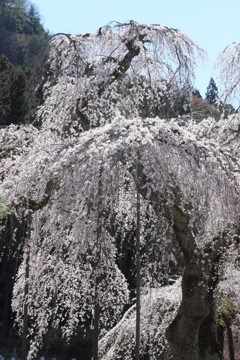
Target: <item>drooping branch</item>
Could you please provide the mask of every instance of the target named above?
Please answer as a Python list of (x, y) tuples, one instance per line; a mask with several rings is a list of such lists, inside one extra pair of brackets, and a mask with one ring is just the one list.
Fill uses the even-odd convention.
[[(178, 82), (192, 79), (196, 54), (201, 56), (205, 53), (197, 44), (178, 30), (159, 25), (145, 25), (132, 21), (122, 24), (114, 23), (101, 27), (96, 33), (75, 35), (63, 34), (62, 38), (57, 37), (52, 43), (49, 61), (49, 76), (44, 86), (44, 91), (46, 95), (43, 100), (51, 107), (53, 106), (48, 96), (52, 91), (57, 96), (59, 104), (68, 110), (69, 124), (64, 120), (63, 131), (69, 131), (73, 125), (74, 131), (86, 130), (106, 121), (117, 111), (125, 114), (130, 111), (129, 106), (133, 108), (135, 113), (139, 112), (144, 96), (151, 102), (156, 101), (160, 94), (160, 89), (164, 90), (167, 84), (177, 88)], [(55, 117), (51, 114), (53, 119), (52, 126), (59, 122), (58, 130), (63, 123), (59, 116)], [(47, 115), (41, 107), (39, 113), (40, 122), (44, 120)], [(71, 88), (70, 92), (65, 92), (65, 97), (57, 89), (60, 85), (63, 89)], [(131, 91), (133, 96), (126, 97)], [(124, 106), (126, 98), (128, 106)], [(176, 82), (172, 83), (175, 77)], [(71, 92), (71, 99), (68, 97)]]
[[(104, 59), (103, 62), (107, 62), (109, 60), (113, 61), (116, 65), (115, 69), (107, 75), (105, 80), (100, 82), (97, 86), (98, 90), (97, 91), (97, 95), (100, 99), (101, 96), (108, 87), (126, 73), (130, 66), (133, 58), (139, 55), (140, 51), (139, 45), (136, 45), (136, 36), (132, 39), (127, 41), (125, 45), (128, 51), (122, 60), (112, 58), (108, 59)], [(81, 120), (81, 123), (83, 130), (89, 130), (90, 126), (90, 122), (87, 116), (84, 112), (88, 106), (89, 100), (91, 100), (91, 94), (90, 94), (82, 98), (77, 99), (76, 107), (76, 111)], [(143, 43), (144, 43), (144, 39), (145, 35), (142, 35), (137, 39)]]
[(54, 189), (56, 190), (58, 186), (58, 184), (52, 180), (49, 180), (46, 185), (45, 191), (45, 195), (41, 201), (37, 201), (32, 199), (27, 199), (25, 198), (20, 205), (21, 207), (25, 202), (26, 206), (26, 209), (31, 210), (29, 211), (35, 212), (42, 209), (48, 204)]
[(233, 42), (227, 46), (222, 53), (219, 54), (215, 66), (220, 75), (219, 74), (219, 79), (222, 84), (222, 97), (225, 104), (229, 101), (236, 99), (238, 101), (240, 81), (239, 72), (240, 47), (240, 43)]

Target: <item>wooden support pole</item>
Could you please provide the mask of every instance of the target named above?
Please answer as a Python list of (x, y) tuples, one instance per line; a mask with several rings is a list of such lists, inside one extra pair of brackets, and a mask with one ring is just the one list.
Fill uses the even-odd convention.
[[(137, 271), (136, 277), (137, 275), (136, 284), (136, 360), (140, 360), (140, 195), (139, 190), (137, 185), (137, 216), (136, 237), (136, 263)], [(137, 170), (137, 181), (139, 181), (139, 159), (138, 157)]]
[(28, 280), (29, 282), (29, 271), (30, 251), (30, 247), (31, 231), (32, 217), (31, 210), (28, 211), (27, 230), (27, 235), (25, 247), (26, 255), (25, 279), (24, 297), (23, 320), (23, 325), (22, 346), (22, 360), (26, 360), (27, 358), (28, 347), (27, 344), (28, 321), (28, 306), (27, 301), (29, 289)]

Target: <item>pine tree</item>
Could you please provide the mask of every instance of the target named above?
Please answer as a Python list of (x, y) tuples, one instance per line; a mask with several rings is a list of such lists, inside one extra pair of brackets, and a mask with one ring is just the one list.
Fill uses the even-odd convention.
[(0, 14), (1, 20), (5, 26), (7, 30), (18, 33), (23, 33), (23, 28), (26, 21), (26, 17), (25, 2), (24, 0), (11, 0), (9, 1), (0, 1)]
[(29, 9), (27, 13), (27, 17), (24, 30), (25, 33), (31, 35), (40, 35), (45, 33), (45, 31), (41, 23), (41, 18), (35, 6), (36, 5), (31, 4)]
[(209, 101), (210, 104), (214, 104), (215, 102), (218, 98), (218, 89), (215, 82), (213, 78), (211, 78), (209, 84), (207, 88), (206, 96), (206, 100)]
[(42, 52), (48, 37), (48, 32), (46, 31), (41, 23), (41, 17), (34, 4), (27, 5), (26, 0), (0, 0), (0, 54), (5, 54), (14, 66), (26, 67), (30, 64), (35, 56)]

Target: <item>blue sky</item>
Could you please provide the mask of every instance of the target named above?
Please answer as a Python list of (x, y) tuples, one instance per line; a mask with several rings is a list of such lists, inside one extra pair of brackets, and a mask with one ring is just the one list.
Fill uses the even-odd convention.
[(196, 80), (195, 85), (204, 97), (210, 78), (213, 77), (217, 84), (216, 74), (213, 69), (213, 61), (220, 52), (224, 50), (227, 45), (233, 41), (240, 42), (240, 22), (239, 18), (240, 10), (240, 0), (158, 0), (122, 0), (118, 1), (100, 0), (32, 0), (37, 7), (42, 17), (43, 26), (53, 33), (62, 32), (75, 34), (80, 33), (94, 32), (100, 27), (112, 21), (124, 22), (129, 20), (133, 20), (148, 24), (159, 24), (179, 29), (186, 33), (189, 38), (198, 42), (208, 53), (209, 59), (204, 65), (200, 65), (196, 73)]

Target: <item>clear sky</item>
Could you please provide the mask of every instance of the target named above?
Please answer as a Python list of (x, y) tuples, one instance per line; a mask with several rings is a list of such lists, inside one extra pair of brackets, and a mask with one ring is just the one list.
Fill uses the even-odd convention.
[(210, 78), (213, 77), (217, 84), (216, 74), (213, 69), (213, 62), (217, 55), (224, 50), (227, 45), (233, 41), (240, 42), (240, 0), (142, 0), (123, 0), (117, 1), (103, 0), (31, 0), (37, 7), (40, 13), (44, 27), (52, 33), (62, 32), (74, 34), (94, 32), (100, 27), (112, 21), (125, 22), (129, 20), (134, 20), (138, 22), (149, 24), (160, 24), (170, 27), (177, 28), (186, 33), (189, 38), (198, 42), (208, 53), (209, 59), (202, 67), (201, 63), (196, 73), (196, 81), (195, 85), (204, 97)]

